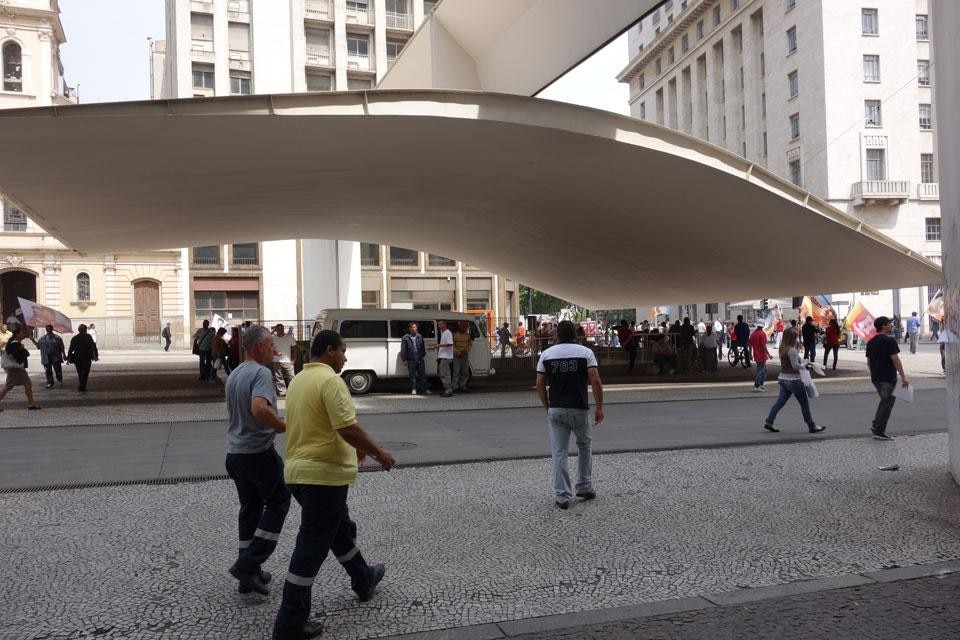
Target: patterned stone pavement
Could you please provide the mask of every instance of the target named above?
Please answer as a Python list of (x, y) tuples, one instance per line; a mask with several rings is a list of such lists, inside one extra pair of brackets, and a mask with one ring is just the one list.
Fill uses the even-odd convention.
[[(339, 567), (332, 560), (323, 566), (314, 590), (315, 611), (325, 619), (327, 638), (368, 638), (631, 605), (960, 558), (960, 491), (947, 472), (946, 434), (902, 437), (890, 444), (861, 439), (754, 447), (604, 455), (595, 458), (596, 500), (560, 512), (552, 506), (550, 461), (524, 460), (414, 468), (363, 474), (351, 496), (351, 510), (361, 529), (360, 544), (369, 560), (387, 563), (387, 576), (373, 601), (357, 604)], [(0, 495), (0, 584), (11, 585), (0, 604), (0, 639), (21, 640), (92, 638), (241, 640), (267, 637), (279, 600), (279, 588), (267, 598), (238, 595), (226, 571), (233, 558), (235, 495), (227, 481), (161, 486), (131, 486)], [(293, 508), (276, 554), (265, 567), (282, 577), (300, 514)], [(896, 461), (901, 471), (883, 473), (877, 466)]]

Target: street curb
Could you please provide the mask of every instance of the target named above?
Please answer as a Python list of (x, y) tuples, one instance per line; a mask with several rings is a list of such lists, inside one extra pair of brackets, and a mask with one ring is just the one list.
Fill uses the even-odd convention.
[(722, 607), (736, 606), (774, 599), (853, 587), (873, 585), (960, 573), (960, 559), (906, 567), (899, 567), (868, 572), (729, 591), (690, 597), (664, 600), (612, 608), (591, 610), (546, 616), (382, 637), (379, 640), (500, 640), (526, 634), (547, 632), (570, 628)]

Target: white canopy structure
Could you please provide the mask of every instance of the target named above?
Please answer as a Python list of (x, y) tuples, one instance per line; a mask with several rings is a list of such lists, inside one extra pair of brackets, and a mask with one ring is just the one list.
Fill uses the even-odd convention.
[[(592, 109), (517, 96), (445, 91), (372, 91), (83, 105), (0, 111), (0, 189), (62, 242), (79, 252), (108, 252), (304, 237), (358, 240), (410, 247), (453, 256), (592, 308), (615, 308), (673, 300), (730, 300), (828, 290), (868, 290), (916, 285), (941, 279), (940, 267), (773, 174), (708, 143), (647, 122)], [(818, 239), (816, 255), (794, 243), (798, 227)]]

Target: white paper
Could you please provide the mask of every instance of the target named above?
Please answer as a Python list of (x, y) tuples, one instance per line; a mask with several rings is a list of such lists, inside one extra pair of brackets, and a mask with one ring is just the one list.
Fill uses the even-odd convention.
[(894, 397), (901, 399), (908, 403), (912, 403), (914, 396), (914, 390), (913, 386), (908, 384), (905, 388), (899, 380), (893, 392)]

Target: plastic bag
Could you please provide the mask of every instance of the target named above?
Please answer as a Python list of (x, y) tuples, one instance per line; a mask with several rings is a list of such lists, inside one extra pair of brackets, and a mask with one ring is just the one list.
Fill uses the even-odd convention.
[(819, 397), (819, 393), (815, 384), (812, 379), (810, 372), (806, 367), (801, 367), (799, 375), (800, 375), (800, 379), (804, 387), (809, 398), (813, 399)]

